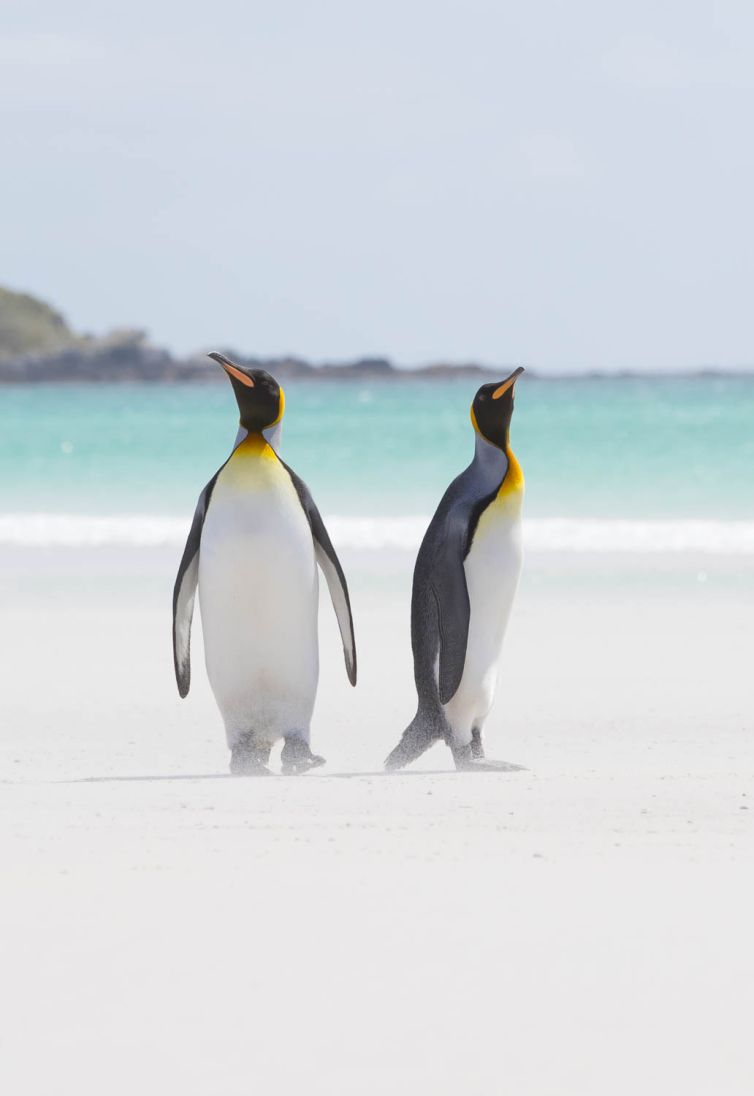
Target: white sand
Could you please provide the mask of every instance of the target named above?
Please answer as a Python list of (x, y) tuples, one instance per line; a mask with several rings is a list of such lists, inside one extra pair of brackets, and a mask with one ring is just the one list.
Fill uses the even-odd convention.
[(312, 742), (331, 762), (320, 774), (263, 781), (229, 778), (221, 726), (204, 677), (197, 629), (192, 694), (179, 702), (171, 674), (169, 604), (175, 553), (148, 550), (51, 553), (3, 551), (1, 565), (3, 702), (0, 772), (1, 937), (0, 1082), (3, 1092), (96, 1094), (398, 1093), (747, 1095), (754, 1091), (754, 994), (752, 568), (737, 562), (667, 557), (650, 561), (530, 559), (509, 638), (505, 675), (487, 737), (489, 754), (526, 766), (526, 772), (458, 776), (441, 745), (426, 756), (419, 772), (385, 778), (380, 763), (413, 712), (407, 616), (411, 560), (400, 556), (343, 560), (352, 579), (361, 681), (355, 692), (346, 682), (332, 612), (323, 604), (322, 680)]

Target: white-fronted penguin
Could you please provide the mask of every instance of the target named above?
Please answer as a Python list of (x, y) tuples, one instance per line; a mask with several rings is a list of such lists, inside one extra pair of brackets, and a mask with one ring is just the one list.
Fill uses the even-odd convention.
[(285, 394), (273, 377), (264, 370), (241, 368), (219, 352), (210, 354), (228, 375), (240, 412), (240, 427), (230, 456), (201, 492), (176, 580), (173, 601), (173, 639), (175, 672), (180, 696), (187, 696), (190, 684), (190, 631), (197, 584), (199, 592), (207, 674), (225, 725), (233, 774), (266, 774), (272, 744), (283, 738), (282, 771), (298, 774), (324, 762), (309, 749), (310, 725), (318, 682), (318, 564), (325, 576), (339, 624), (349, 681), (356, 684), (356, 651), (349, 596), (345, 576), (324, 524), (307, 486), (278, 455)]
[(411, 632), (418, 711), (385, 764), (389, 770), (401, 768), (420, 756), (435, 741), (442, 738), (451, 749), (457, 769), (494, 769), (499, 765), (485, 759), (481, 733), (495, 695), (501, 647), (518, 584), (522, 562), (521, 517), (524, 488), (523, 472), (510, 447), (509, 430), (514, 404), (514, 384), (524, 369), (518, 368), (506, 381), (482, 385), (471, 406), (471, 420), (475, 433), (475, 453), (472, 462), (448, 487), (426, 532), (418, 554), (414, 572), (411, 614)]

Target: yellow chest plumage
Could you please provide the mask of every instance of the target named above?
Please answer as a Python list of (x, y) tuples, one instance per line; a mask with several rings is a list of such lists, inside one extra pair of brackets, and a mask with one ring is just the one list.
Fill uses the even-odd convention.
[(234, 451), (218, 478), (218, 487), (224, 490), (235, 491), (245, 491), (285, 485), (285, 480), (290, 486), (290, 480), (272, 448), (261, 434), (252, 434), (247, 437)]
[(508, 459), (508, 471), (495, 497), (480, 516), (473, 539), (473, 545), (478, 550), (483, 543), (491, 550), (496, 553), (503, 550), (510, 538), (520, 542), (521, 519), (524, 493), (524, 477), (520, 464), (509, 448), (506, 452)]

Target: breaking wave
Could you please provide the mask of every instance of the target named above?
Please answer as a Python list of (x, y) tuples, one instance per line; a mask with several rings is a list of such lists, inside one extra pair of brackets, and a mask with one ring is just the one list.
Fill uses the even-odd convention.
[[(534, 518), (524, 521), (524, 543), (527, 550), (535, 552), (652, 553), (696, 552), (729, 555), (754, 555), (754, 521), (689, 519), (650, 520), (573, 518)], [(90, 547), (111, 546), (152, 547), (182, 545), (188, 532), (188, 520), (172, 516), (128, 515), (101, 516), (46, 513), (0, 513), (0, 544), (24, 547)], [(416, 551), (429, 521), (429, 516), (358, 517), (334, 516), (326, 519), (334, 543), (341, 549)]]

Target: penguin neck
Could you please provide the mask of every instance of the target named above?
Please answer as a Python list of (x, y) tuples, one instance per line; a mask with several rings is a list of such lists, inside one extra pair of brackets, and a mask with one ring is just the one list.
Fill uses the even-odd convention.
[(475, 453), (472, 466), (481, 478), (485, 491), (497, 490), (506, 476), (509, 464), (508, 447), (502, 449), (486, 440), (481, 434), (477, 433), (475, 440)]
[[(262, 430), (257, 436), (263, 439), (274, 451), (278, 456), (280, 448), (282, 436), (282, 421), (277, 423)], [(240, 425), (233, 446), (233, 452), (250, 436), (250, 432), (242, 425)]]
[(282, 438), (282, 421), (279, 421), (271, 426), (266, 428), (262, 431), (262, 435), (274, 451), (279, 454)]

